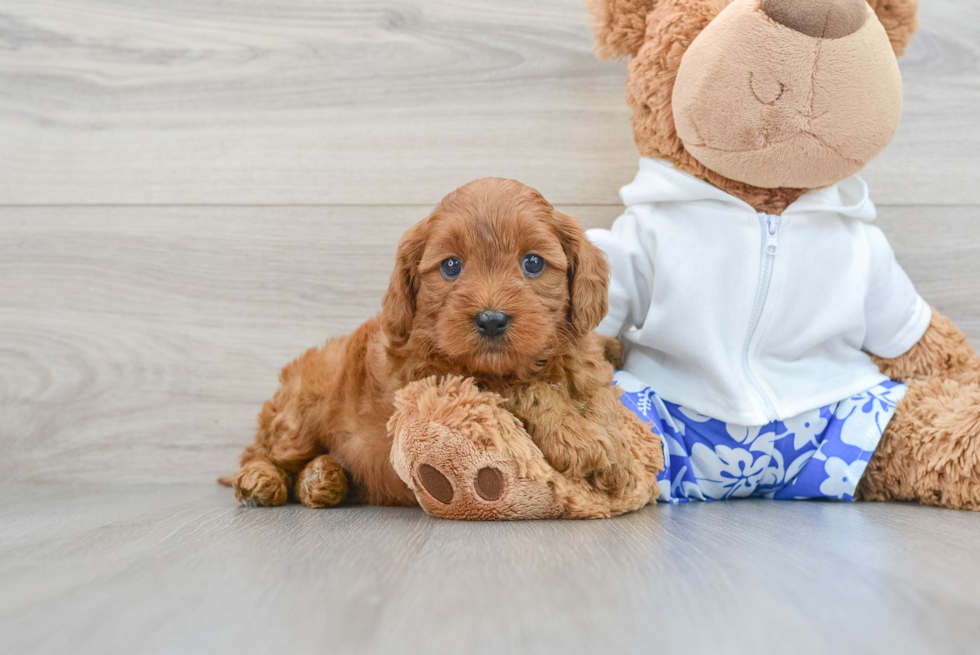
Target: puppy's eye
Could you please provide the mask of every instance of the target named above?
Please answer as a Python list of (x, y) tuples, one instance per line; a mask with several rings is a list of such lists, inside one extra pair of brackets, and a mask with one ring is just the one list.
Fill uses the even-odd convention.
[(460, 274), (462, 270), (462, 262), (458, 257), (452, 256), (442, 261), (440, 265), (440, 271), (444, 278), (448, 280), (455, 280)]
[(522, 261), (522, 269), (525, 275), (530, 278), (535, 278), (540, 277), (544, 270), (545, 266), (545, 261), (541, 256), (534, 254), (526, 254)]

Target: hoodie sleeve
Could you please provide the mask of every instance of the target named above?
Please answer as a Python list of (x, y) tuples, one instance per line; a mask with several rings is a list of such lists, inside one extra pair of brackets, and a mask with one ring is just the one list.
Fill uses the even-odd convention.
[(617, 337), (628, 326), (641, 327), (648, 312), (651, 298), (654, 266), (644, 246), (644, 239), (637, 218), (627, 211), (614, 222), (611, 230), (593, 229), (587, 232), (589, 237), (605, 254), (610, 265), (611, 275), (609, 290), (609, 310), (607, 316), (597, 328), (598, 333), (608, 337)]
[(911, 281), (896, 260), (893, 251), (882, 231), (875, 226), (865, 225), (871, 256), (871, 277), (865, 304), (866, 323), (867, 329), (863, 346), (866, 351), (883, 358), (895, 358), (905, 353), (918, 342), (930, 324), (931, 308), (917, 293)]

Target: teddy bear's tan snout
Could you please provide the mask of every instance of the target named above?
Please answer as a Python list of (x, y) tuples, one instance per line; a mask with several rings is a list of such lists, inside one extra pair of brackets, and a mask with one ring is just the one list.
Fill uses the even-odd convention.
[(815, 188), (831, 185), (859, 171), (891, 141), (900, 119), (902, 88), (898, 65), (886, 32), (865, 0), (734, 0), (696, 37), (682, 58), (671, 99), (676, 130), (686, 150), (705, 167), (728, 178), (759, 187)]

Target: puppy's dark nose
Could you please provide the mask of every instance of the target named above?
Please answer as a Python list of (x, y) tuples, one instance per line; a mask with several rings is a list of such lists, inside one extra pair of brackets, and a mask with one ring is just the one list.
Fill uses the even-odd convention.
[(485, 309), (476, 315), (474, 318), (477, 330), (481, 335), (490, 338), (497, 338), (504, 334), (509, 326), (510, 316), (498, 310), (492, 309)]

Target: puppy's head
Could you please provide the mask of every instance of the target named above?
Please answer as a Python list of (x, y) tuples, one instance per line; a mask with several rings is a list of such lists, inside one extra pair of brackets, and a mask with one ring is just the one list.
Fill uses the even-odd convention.
[(430, 216), (409, 230), (399, 244), (396, 265), (383, 305), (383, 326), (393, 348), (412, 348), (422, 359), (441, 359), (465, 372), (523, 376), (531, 375), (542, 361), (563, 350), (597, 326), (607, 311), (608, 266), (601, 251), (589, 242), (578, 221), (555, 210), (537, 191), (511, 179), (485, 178), (467, 184), (444, 198)]

